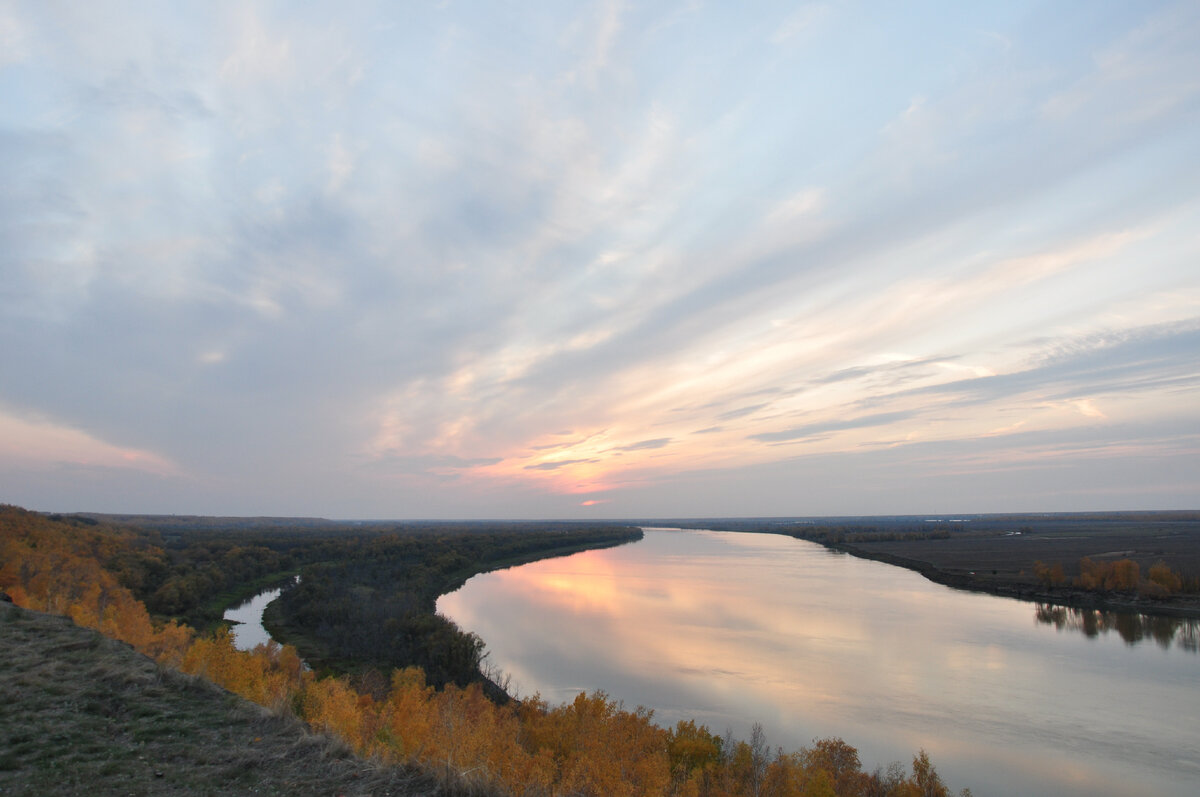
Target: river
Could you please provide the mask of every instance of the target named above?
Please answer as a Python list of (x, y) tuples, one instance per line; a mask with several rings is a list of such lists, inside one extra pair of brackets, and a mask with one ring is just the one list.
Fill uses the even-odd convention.
[(897, 567), (833, 552), (815, 544), (778, 535), (649, 529), (640, 543), (547, 560), (477, 576), (438, 602), (439, 611), (486, 640), (492, 663), (511, 676), (514, 689), (559, 703), (599, 688), (627, 705), (651, 708), (663, 726), (687, 717), (747, 739), (753, 722), (763, 724), (769, 745), (794, 750), (820, 737), (839, 736), (858, 749), (867, 771), (897, 759), (906, 763), (923, 747), (952, 788), (970, 787), (976, 797), (1011, 795), (1195, 795), (1200, 776), (1200, 660), (1195, 647), (1196, 624), (1139, 634), (1126, 622), (1100, 622), (1006, 598), (952, 590)]
[(229, 621), (235, 647), (240, 650), (253, 650), (258, 644), (266, 644), (271, 638), (262, 623), (262, 615), (268, 604), (280, 596), (282, 589), (274, 588), (265, 591), (238, 605), (225, 611), (222, 619)]

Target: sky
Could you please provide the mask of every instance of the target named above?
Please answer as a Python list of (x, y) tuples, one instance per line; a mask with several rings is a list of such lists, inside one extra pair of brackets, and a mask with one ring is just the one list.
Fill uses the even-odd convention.
[(358, 518), (573, 518), (906, 514), (1200, 508), (1200, 3), (1184, 2), (463, 3), (459, 2), (0, 2), (0, 501), (43, 510)]

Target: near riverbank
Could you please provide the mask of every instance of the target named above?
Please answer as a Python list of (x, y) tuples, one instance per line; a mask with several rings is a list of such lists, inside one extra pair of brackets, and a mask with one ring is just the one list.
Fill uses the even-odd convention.
[(67, 618), (0, 603), (0, 697), (5, 707), (0, 726), (0, 794), (48, 794), (96, 797), (135, 795), (206, 795), (218, 792), (269, 795), (326, 794), (357, 795), (449, 795), (430, 776), (408, 766), (386, 766), (356, 756), (346, 743), (315, 732), (295, 716), (271, 712), (200, 678), (159, 666), (127, 645), (76, 625)]

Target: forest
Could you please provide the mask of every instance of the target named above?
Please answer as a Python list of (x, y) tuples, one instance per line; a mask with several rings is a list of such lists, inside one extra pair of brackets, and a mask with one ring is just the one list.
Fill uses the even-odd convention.
[[(479, 571), (582, 550), (631, 542), (641, 538), (641, 530), (627, 527), (586, 527), (550, 530), (535, 525), (518, 529), (511, 524), (488, 524), (486, 531), (474, 526), (446, 529), (436, 534), (407, 535), (389, 534), (366, 540), (359, 538), (342, 540), (335, 555), (305, 570), (301, 583), (287, 588), (267, 618), (273, 636), (295, 643), (309, 664), (335, 672), (389, 671), (396, 667), (419, 666), (430, 683), (439, 688), (453, 682), (461, 687), (480, 681), (485, 652), (483, 642), (435, 612), (436, 599)], [(491, 696), (502, 699), (504, 694), (485, 678), (482, 684)]]
[[(866, 773), (854, 747), (837, 738), (821, 739), (797, 751), (772, 750), (757, 725), (748, 741), (719, 736), (689, 720), (662, 729), (642, 706), (630, 710), (603, 692), (582, 693), (569, 703), (552, 706), (536, 695), (519, 701), (489, 697), (479, 676), (460, 684), (456, 654), (445, 654), (439, 689), (417, 663), (400, 659), (454, 639), (451, 629), (421, 637), (421, 625), (395, 633), (419, 642), (398, 645), (373, 632), (346, 641), (365, 653), (368, 663), (344, 674), (323, 675), (305, 666), (296, 648), (269, 643), (249, 652), (236, 650), (226, 627), (198, 631), (183, 619), (210, 616), (214, 593), (236, 591), (238, 578), (251, 582), (300, 569), (302, 578), (288, 610), (297, 623), (316, 622), (315, 637), (334, 647), (344, 640), (321, 631), (321, 624), (380, 620), (379, 615), (356, 615), (344, 602), (368, 589), (380, 591), (382, 603), (417, 619), (431, 612), (436, 592), (476, 571), (583, 546), (614, 544), (632, 536), (628, 528), (445, 529), (407, 535), (374, 530), (326, 535), (312, 529), (259, 531), (243, 537), (218, 530), (166, 543), (161, 532), (145, 526), (117, 525), (87, 517), (45, 515), (0, 505), (0, 590), (21, 607), (59, 614), (129, 644), (161, 665), (201, 676), (277, 712), (291, 712), (379, 764), (404, 763), (425, 767), (454, 792), (507, 795), (693, 795), (937, 797), (951, 794), (924, 750), (914, 755), (910, 769), (897, 763)], [(313, 607), (329, 598), (329, 615)], [(468, 636), (478, 664), (480, 645)]]

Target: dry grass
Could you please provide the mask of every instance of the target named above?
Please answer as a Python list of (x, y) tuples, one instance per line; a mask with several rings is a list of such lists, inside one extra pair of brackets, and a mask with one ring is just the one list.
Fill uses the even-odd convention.
[(336, 740), (314, 734), (295, 717), (276, 715), (200, 679), (162, 668), (123, 644), (78, 627), (65, 618), (0, 604), (0, 795), (260, 795), (447, 795), (430, 776), (409, 769), (381, 766), (358, 758)]

